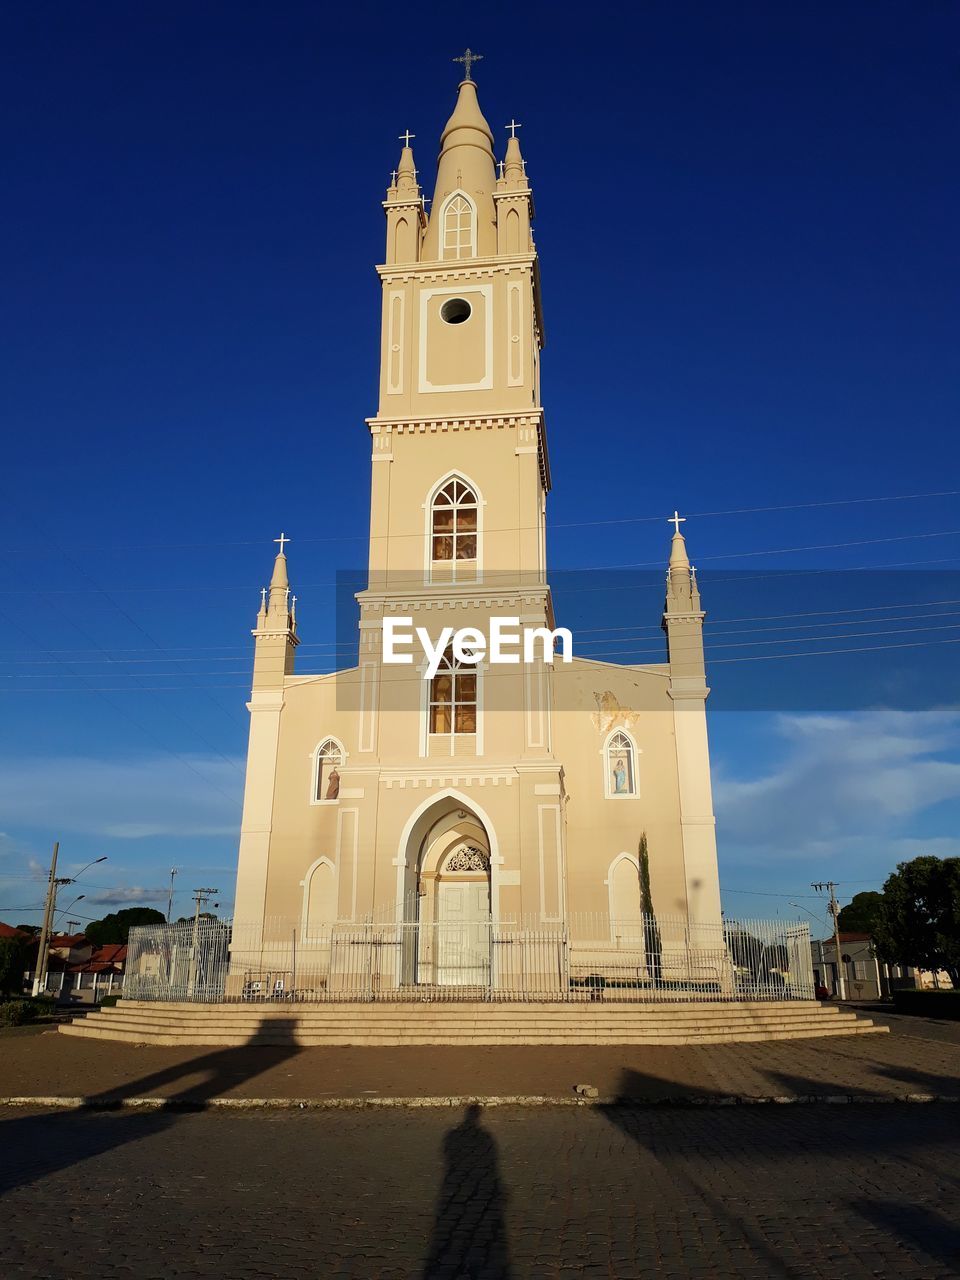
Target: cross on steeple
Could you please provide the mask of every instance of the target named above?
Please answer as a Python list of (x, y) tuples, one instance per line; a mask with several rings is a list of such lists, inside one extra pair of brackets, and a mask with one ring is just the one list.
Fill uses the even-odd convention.
[(511, 130), (511, 137), (515, 137), (517, 129), (523, 126), (514, 120), (516, 119), (512, 119), (504, 128)]
[(284, 545), (291, 540), (282, 532), (279, 538), (273, 540), (281, 545), (279, 554), (284, 555)]
[(403, 134), (398, 136), (400, 141), (404, 142), (404, 146), (409, 147), (411, 139), (417, 137), (407, 129)]
[(452, 61), (464, 64), (465, 70), (464, 78), (466, 82), (472, 80), (471, 71), (471, 65), (477, 61), (482, 60), (483, 54), (474, 53), (468, 46), (463, 56), (453, 58)]
[(676, 508), (673, 517), (668, 518), (668, 523), (674, 524), (675, 532), (679, 535), (679, 524), (686, 521), (686, 517), (680, 517)]

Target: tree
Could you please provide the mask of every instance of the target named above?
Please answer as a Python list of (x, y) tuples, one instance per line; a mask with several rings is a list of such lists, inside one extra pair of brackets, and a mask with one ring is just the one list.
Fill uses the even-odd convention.
[(641, 835), (638, 847), (638, 857), (641, 903), (644, 923), (644, 940), (649, 970), (655, 985), (659, 984), (662, 974), (662, 943), (659, 929), (654, 912), (650, 879), (648, 842), (645, 830)]
[(85, 929), (85, 937), (96, 946), (127, 943), (130, 927), (149, 924), (161, 924), (165, 922), (165, 916), (157, 909), (146, 907), (132, 907), (109, 914), (101, 920), (92, 922)]
[(9, 936), (0, 939), (0, 994), (14, 993), (20, 996), (23, 992), (24, 974), (28, 967), (29, 941), (26, 937)]
[(899, 864), (884, 884), (881, 908), (876, 919), (874, 935), (878, 953), (886, 962), (933, 970), (947, 969), (955, 986), (960, 986), (960, 858), (940, 859), (927, 854)]
[(847, 932), (858, 932), (867, 933), (873, 938), (877, 920), (884, 900), (882, 893), (875, 891), (865, 891), (855, 895), (852, 901), (841, 909), (838, 915), (838, 925), (840, 930)]

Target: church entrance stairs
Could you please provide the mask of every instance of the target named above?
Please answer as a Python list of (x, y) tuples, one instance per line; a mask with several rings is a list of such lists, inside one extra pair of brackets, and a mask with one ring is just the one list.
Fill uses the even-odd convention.
[(887, 1029), (851, 1012), (812, 1001), (664, 1004), (653, 1007), (599, 1002), (595, 1004), (398, 1003), (299, 1005), (199, 1004), (124, 1001), (59, 1028), (63, 1035), (157, 1045), (212, 1046), (272, 1045), (325, 1046), (482, 1045), (697, 1045), (756, 1042), (884, 1033)]

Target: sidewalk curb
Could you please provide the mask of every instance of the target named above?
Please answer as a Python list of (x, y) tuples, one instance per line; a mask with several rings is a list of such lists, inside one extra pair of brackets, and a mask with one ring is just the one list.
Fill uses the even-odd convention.
[(850, 1093), (823, 1095), (694, 1095), (657, 1099), (558, 1097), (534, 1095), (511, 1095), (495, 1096), (471, 1095), (420, 1097), (346, 1097), (314, 1099), (217, 1097), (206, 1099), (147, 1097), (96, 1097), (47, 1095), (29, 1096), (0, 1096), (0, 1106), (97, 1111), (139, 1110), (198, 1112), (202, 1111), (291, 1110), (327, 1111), (338, 1110), (456, 1108), (474, 1105), (485, 1107), (619, 1107), (643, 1110), (782, 1105), (903, 1104), (960, 1103), (960, 1096), (935, 1094), (908, 1093), (879, 1095)]

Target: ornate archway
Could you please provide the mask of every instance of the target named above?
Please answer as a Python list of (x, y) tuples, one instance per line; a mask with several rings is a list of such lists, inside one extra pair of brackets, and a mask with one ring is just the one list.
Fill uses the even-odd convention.
[(428, 806), (409, 829), (404, 871), (406, 887), (403, 915), (406, 938), (403, 981), (412, 985), (485, 986), (490, 982), (495, 857), (486, 825), (473, 808), (454, 795), (446, 795)]

